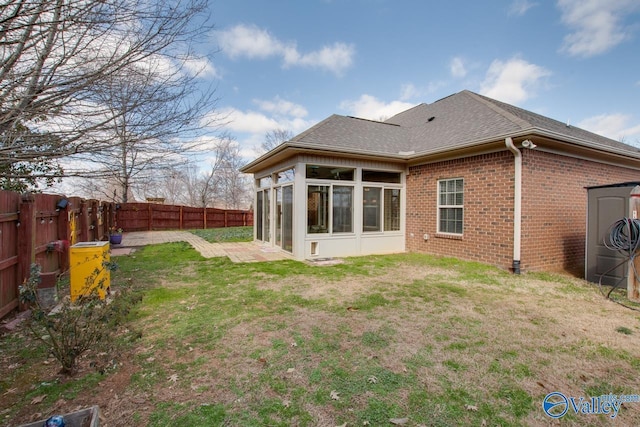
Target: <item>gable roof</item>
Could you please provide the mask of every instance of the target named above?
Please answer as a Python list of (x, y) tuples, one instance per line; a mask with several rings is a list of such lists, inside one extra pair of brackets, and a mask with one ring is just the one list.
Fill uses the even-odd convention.
[(465, 90), (429, 104), (421, 104), (400, 113), (382, 122), (337, 115), (333, 115), (286, 142), (243, 168), (243, 172), (254, 172), (258, 166), (273, 155), (287, 149), (328, 151), (347, 154), (364, 155), (414, 162), (453, 151), (475, 149), (497, 141), (503, 141), (507, 137), (525, 137), (535, 135), (567, 145), (573, 145), (572, 149), (587, 149), (640, 160), (640, 149), (555, 120), (469, 91)]

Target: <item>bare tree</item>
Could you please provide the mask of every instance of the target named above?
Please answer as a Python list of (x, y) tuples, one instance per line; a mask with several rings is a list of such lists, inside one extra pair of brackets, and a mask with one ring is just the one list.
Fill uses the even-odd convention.
[(220, 204), (220, 192), (223, 176), (229, 168), (233, 166), (235, 160), (233, 156), (238, 155), (238, 151), (233, 148), (238, 146), (233, 137), (224, 134), (216, 143), (212, 151), (212, 157), (210, 160), (210, 168), (205, 174), (201, 175), (197, 185), (198, 198), (199, 206), (206, 207), (215, 207), (216, 203)]
[(101, 104), (108, 106), (112, 119), (110, 128), (103, 129), (104, 139), (111, 137), (112, 143), (109, 147), (87, 156), (85, 161), (98, 163), (93, 172), (118, 183), (122, 202), (126, 203), (136, 179), (141, 186), (156, 175), (172, 169), (177, 165), (186, 163), (188, 154), (195, 154), (197, 149), (206, 142), (198, 137), (217, 117), (209, 112), (215, 108), (214, 90), (203, 90), (198, 84), (198, 76), (181, 68), (167, 68), (160, 62), (147, 62), (142, 66), (136, 65), (123, 69), (120, 73), (111, 75), (100, 89), (98, 95)]
[(245, 175), (239, 172), (239, 168), (243, 163), (238, 144), (232, 136), (224, 134), (215, 142), (210, 150), (209, 167), (205, 170), (200, 169), (193, 163), (174, 170), (175, 179), (181, 181), (181, 197), (174, 199), (191, 206), (204, 207), (237, 208), (247, 201), (248, 189), (248, 180)]
[(56, 177), (62, 175), (86, 175), (86, 169), (80, 168), (62, 173), (53, 162), (51, 169), (26, 171), (14, 165), (44, 161), (51, 162), (70, 155), (102, 152), (114, 143), (113, 126), (127, 112), (104, 103), (104, 94), (114, 76), (122, 76), (144, 67), (162, 63), (167, 68), (185, 69), (203, 60), (194, 55), (193, 42), (209, 31), (206, 19), (207, 0), (72, 0), (0, 0), (0, 169), (12, 178)]
[(238, 171), (245, 162), (240, 155), (239, 146), (235, 142), (226, 149), (226, 161), (224, 167), (219, 170), (218, 194), (218, 198), (223, 204), (225, 209), (239, 209), (249, 204), (251, 181), (248, 176)]
[(295, 135), (289, 130), (280, 128), (269, 131), (265, 134), (265, 138), (260, 147), (257, 151), (263, 154), (270, 151), (279, 145), (289, 140)]
[(185, 167), (179, 168), (168, 168), (141, 185), (141, 192), (145, 199), (151, 197), (157, 197), (164, 198), (167, 204), (192, 206), (187, 195), (184, 177), (184, 170), (190, 168), (197, 169), (195, 165), (186, 165)]

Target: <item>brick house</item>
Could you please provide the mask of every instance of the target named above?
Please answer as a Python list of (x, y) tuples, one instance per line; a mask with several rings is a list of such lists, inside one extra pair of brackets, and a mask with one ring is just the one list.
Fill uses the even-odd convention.
[(243, 167), (241, 171), (255, 175), (255, 239), (292, 253), (296, 260), (409, 251), (417, 251), (478, 261), (517, 271), (526, 270), (564, 271), (580, 275), (584, 271), (587, 195), (585, 187), (640, 180), (640, 150), (636, 148), (469, 91), (463, 91), (429, 104), (421, 104), (381, 122), (333, 115)]

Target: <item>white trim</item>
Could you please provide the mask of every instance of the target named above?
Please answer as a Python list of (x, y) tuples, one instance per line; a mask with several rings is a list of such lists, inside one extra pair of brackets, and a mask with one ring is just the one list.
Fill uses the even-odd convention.
[[(437, 198), (436, 205), (437, 209), (436, 228), (436, 234), (439, 235), (450, 236), (454, 236), (459, 237), (464, 235), (465, 214), (464, 209), (464, 197), (465, 193), (464, 186), (464, 177), (456, 177), (454, 178), (448, 178), (438, 179), (437, 182), (436, 196)], [(440, 205), (440, 199), (441, 194), (440, 191), (440, 183), (443, 182), (454, 181), (458, 180), (462, 180), (463, 189), (462, 192), (463, 197), (463, 201), (462, 205)], [(440, 230), (440, 212), (441, 208), (448, 209), (446, 208), (462, 209), (462, 233), (457, 233), (445, 231)]]

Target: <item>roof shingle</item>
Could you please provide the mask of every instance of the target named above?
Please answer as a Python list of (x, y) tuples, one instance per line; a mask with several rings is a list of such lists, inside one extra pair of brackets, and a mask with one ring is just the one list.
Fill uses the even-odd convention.
[(555, 135), (561, 140), (582, 141), (586, 144), (595, 144), (605, 150), (620, 151), (632, 153), (636, 156), (640, 153), (640, 149), (517, 107), (465, 90), (429, 104), (420, 104), (396, 115), (383, 122), (367, 120), (338, 115), (333, 115), (290, 140), (297, 146), (321, 146), (345, 151), (364, 152), (380, 155), (391, 155), (414, 152), (417, 156), (421, 153), (442, 152), (455, 147), (470, 146), (492, 140), (497, 140), (526, 131), (547, 133)]

